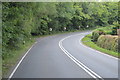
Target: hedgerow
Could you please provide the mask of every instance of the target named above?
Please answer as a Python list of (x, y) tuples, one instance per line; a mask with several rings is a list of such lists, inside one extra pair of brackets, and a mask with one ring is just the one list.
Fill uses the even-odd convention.
[(98, 39), (100, 35), (105, 35), (105, 32), (102, 30), (96, 30), (98, 31), (93, 31), (92, 34), (92, 40), (93, 42), (97, 42)]
[(97, 45), (103, 48), (117, 52), (118, 52), (118, 36), (106, 35), (102, 35), (98, 38), (97, 43)]

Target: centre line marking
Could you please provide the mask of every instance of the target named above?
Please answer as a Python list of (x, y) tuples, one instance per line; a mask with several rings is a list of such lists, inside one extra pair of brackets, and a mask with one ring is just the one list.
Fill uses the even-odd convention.
[(70, 52), (69, 52), (63, 47), (62, 43), (64, 40), (69, 38), (73, 36), (82, 35), (80, 34), (75, 34), (77, 35), (72, 35), (64, 38), (59, 41), (59, 46), (62, 51), (76, 64), (80, 67), (91, 76), (97, 80), (102, 79), (100, 80), (105, 80), (103, 78), (94, 72), (86, 66), (81, 62), (75, 58), (75, 57), (70, 54)]

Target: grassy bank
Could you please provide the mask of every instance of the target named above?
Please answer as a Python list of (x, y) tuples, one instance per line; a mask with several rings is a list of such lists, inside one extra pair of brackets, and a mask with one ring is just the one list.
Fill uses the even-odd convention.
[[(85, 31), (83, 30), (74, 30), (70, 31), (66, 31), (60, 32), (52, 33), (48, 35), (44, 35), (32, 36), (31, 40), (27, 41), (24, 45), (20, 46), (20, 49), (15, 50), (11, 50), (11, 51), (7, 53), (12, 54), (14, 53), (14, 55), (9, 55), (9, 57), (7, 57), (1, 62), (3, 63), (2, 70), (3, 74), (2, 72), (3, 76), (3, 77), (7, 77), (6, 76), (15, 64), (20, 60), (21, 56), (23, 56), (26, 52), (34, 43), (36, 38), (41, 38), (49, 36), (51, 36), (59, 34), (63, 34), (67, 33), (76, 32)], [(87, 29), (90, 30), (92, 29)]]
[[(2, 30), (1, 32), (2, 29), (0, 27), (0, 80), (2, 79)], [(1, 23), (0, 22), (0, 24), (1, 24)]]
[(0, 80), (2, 79), (2, 57), (0, 55)]
[(28, 40), (25, 44), (20, 46), (20, 49), (15, 50), (11, 50), (7, 51), (10, 55), (9, 55), (2, 61), (3, 65), (2, 63), (2, 69), (1, 68), (0, 70), (2, 70), (2, 73), (3, 74), (0, 74), (1, 75), (4, 77), (8, 76), (6, 75), (9, 74), (10, 71), (13, 67), (20, 59), (27, 51), (34, 43), (36, 40), (36, 38), (41, 38), (49, 36), (52, 36), (58, 34), (63, 34), (73, 32), (77, 32), (82, 31), (84, 30), (73, 30), (71, 31), (66, 31), (60, 32), (52, 33), (48, 35), (44, 35), (32, 36), (31, 40)]
[(23, 45), (19, 47), (21, 48), (17, 50), (13, 50), (9, 51), (9, 54), (13, 54), (14, 52), (14, 55), (11, 55), (7, 57), (3, 60), (2, 61), (2, 77), (6, 77), (6, 76), (14, 65), (15, 65), (18, 60), (20, 60), (20, 57), (25, 54), (30, 47), (34, 44), (35, 40), (33, 37), (32, 39), (28, 41)]
[(108, 25), (110, 26), (103, 27), (99, 26), (99, 27), (93, 30), (94, 31), (102, 30), (106, 33), (109, 34), (113, 31), (112, 30), (113, 25)]
[(83, 44), (84, 44), (90, 47), (99, 51), (113, 56), (118, 57), (118, 53), (116, 52), (111, 51), (100, 47), (95, 44), (95, 43), (91, 41), (91, 36), (93, 35), (89, 34), (85, 36), (82, 40)]

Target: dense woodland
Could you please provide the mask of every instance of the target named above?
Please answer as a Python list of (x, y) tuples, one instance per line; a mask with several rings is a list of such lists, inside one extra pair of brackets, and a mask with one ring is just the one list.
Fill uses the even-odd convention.
[[(90, 27), (88, 28), (93, 28), (97, 26), (105, 26), (112, 25), (113, 23), (118, 21), (118, 3), (116, 2), (103, 2), (99, 3), (93, 2), (61, 2), (50, 3), (44, 2), (29, 3), (27, 2), (23, 3), (11, 2), (10, 3), (6, 2), (7, 3), (2, 3), (2, 31), (3, 35), (2, 39), (3, 41), (2, 45), (3, 51), (3, 58), (4, 60), (4, 56), (9, 55), (8, 51), (16, 49), (16, 50), (20, 48), (19, 46), (22, 45), (24, 45), (26, 41), (30, 40), (32, 36), (43, 35), (51, 34), (64, 31), (69, 31), (79, 29), (86, 29), (88, 25)], [(50, 31), (50, 28), (52, 28), (52, 31)], [(66, 30), (65, 29), (66, 26)]]

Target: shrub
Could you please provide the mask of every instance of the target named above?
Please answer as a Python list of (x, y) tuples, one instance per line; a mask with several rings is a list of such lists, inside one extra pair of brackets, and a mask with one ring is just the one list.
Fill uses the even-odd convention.
[(119, 25), (116, 21), (116, 23), (114, 23), (114, 25), (112, 29), (112, 33), (110, 34), (114, 35), (117, 35), (117, 29), (120, 29), (120, 23)]
[(117, 52), (118, 52), (118, 36), (106, 35), (102, 35), (98, 38), (97, 43), (97, 45), (103, 48)]
[(92, 39), (95, 43), (96, 42), (99, 36), (99, 35), (98, 31), (94, 31), (93, 33), (92, 31)]
[(105, 34), (103, 30), (99, 29), (98, 31), (93, 31), (92, 34), (92, 41), (95, 42), (97, 41), (100, 35), (104, 35)]
[[(118, 52), (120, 53), (120, 35), (118, 38)], [(119, 54), (119, 55), (120, 55), (120, 54)]]

